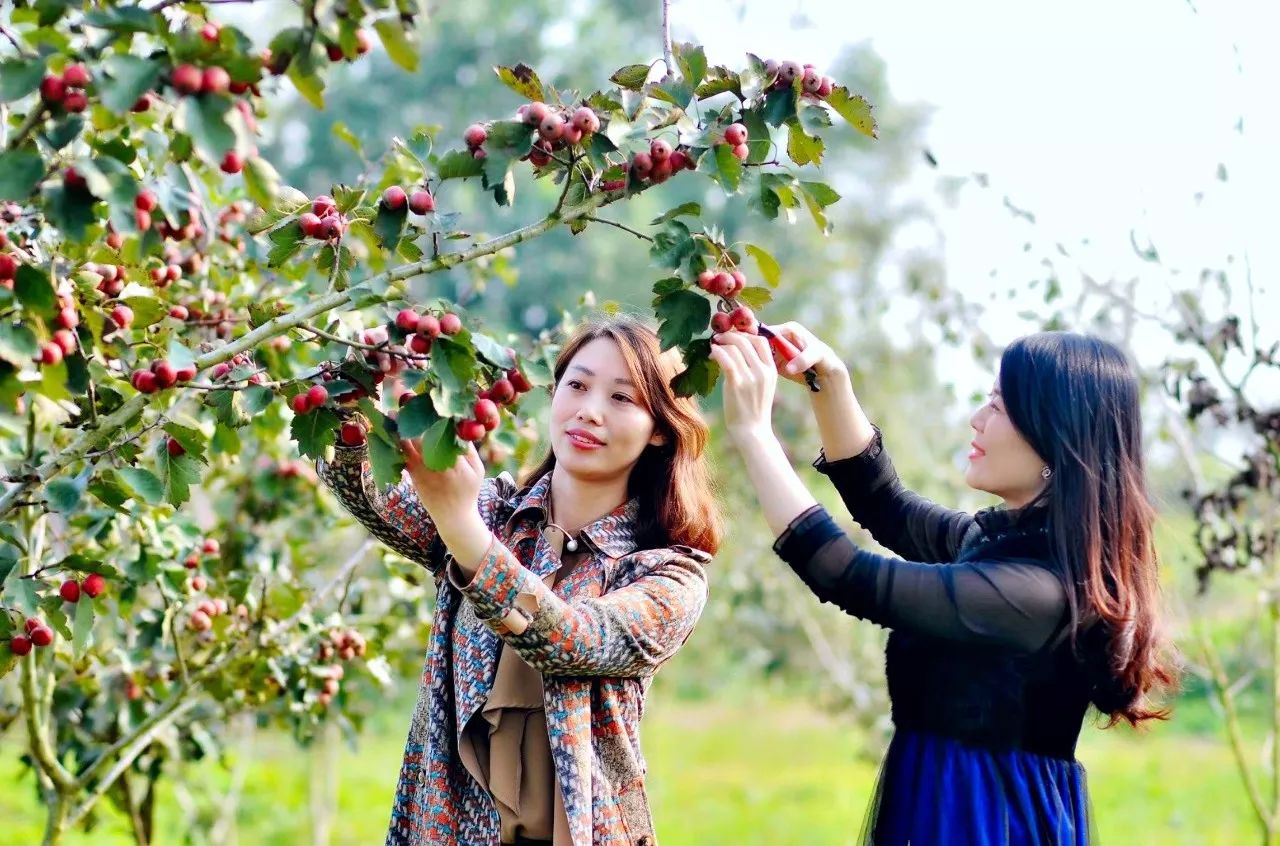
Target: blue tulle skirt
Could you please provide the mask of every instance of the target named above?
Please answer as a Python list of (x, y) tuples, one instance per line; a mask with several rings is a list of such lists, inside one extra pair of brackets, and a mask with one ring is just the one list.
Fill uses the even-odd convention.
[(900, 730), (890, 744), (860, 842), (870, 846), (1087, 846), (1092, 840), (1084, 769), (1079, 762), (1014, 750), (997, 751), (971, 746), (941, 736)]

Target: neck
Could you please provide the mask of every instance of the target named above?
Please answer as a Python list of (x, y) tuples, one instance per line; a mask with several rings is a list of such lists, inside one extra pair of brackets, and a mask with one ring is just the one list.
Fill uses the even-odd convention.
[(605, 481), (585, 480), (574, 476), (558, 466), (552, 473), (550, 489), (554, 522), (569, 534), (574, 535), (584, 527), (610, 512), (627, 500), (627, 478)]

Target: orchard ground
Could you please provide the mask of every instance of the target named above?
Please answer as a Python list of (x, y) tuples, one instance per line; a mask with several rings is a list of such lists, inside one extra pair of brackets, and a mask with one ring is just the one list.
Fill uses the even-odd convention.
[[(651, 774), (650, 790), (661, 843), (665, 846), (724, 843), (841, 846), (855, 842), (878, 763), (860, 754), (862, 740), (854, 727), (799, 700), (744, 690), (727, 691), (715, 699), (681, 697), (677, 675), (696, 669), (673, 667), (671, 678), (658, 677), (644, 725), (644, 741)], [(1226, 746), (1212, 732), (1204, 701), (1188, 699), (1172, 724), (1141, 734), (1122, 728), (1105, 731), (1086, 728), (1078, 755), (1087, 768), (1100, 842), (1133, 846), (1226, 846), (1254, 841), (1256, 834)], [(332, 844), (364, 844), (382, 842), (399, 767), (403, 737), (413, 701), (401, 696), (376, 713), (358, 747), (334, 750), (338, 801), (332, 812)], [(266, 733), (256, 736), (236, 823), (238, 842), (282, 846), (311, 843), (309, 772), (328, 752), (299, 750), (284, 734)], [(0, 778), (12, 786), (0, 801), (0, 814), (15, 843), (38, 842), (44, 819), (28, 775), (23, 775), (9, 740), (0, 744)], [(132, 843), (125, 820), (106, 810), (99, 830), (67, 836), (68, 845), (121, 846)], [(189, 765), (192, 791), (208, 788), (212, 797), (227, 791), (230, 771), (208, 760)], [(159, 842), (180, 842), (187, 815), (171, 795), (165, 795), (158, 816)]]

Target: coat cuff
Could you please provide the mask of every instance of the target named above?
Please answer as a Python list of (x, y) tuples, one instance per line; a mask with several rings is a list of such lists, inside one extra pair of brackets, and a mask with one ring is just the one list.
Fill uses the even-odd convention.
[(448, 572), (450, 581), (472, 605), (477, 617), (501, 634), (525, 627), (513, 625), (512, 615), (524, 616), (526, 625), (532, 618), (528, 611), (518, 606), (517, 602), (524, 593), (535, 596), (543, 584), (537, 576), (522, 565), (511, 551), (494, 536), (478, 567), (474, 577), (466, 584), (461, 583), (461, 574), (454, 562), (449, 563)]

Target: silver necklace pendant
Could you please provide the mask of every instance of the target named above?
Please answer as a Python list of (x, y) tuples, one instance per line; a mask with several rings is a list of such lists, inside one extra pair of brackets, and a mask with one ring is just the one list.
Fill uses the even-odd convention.
[(578, 548), (578, 544), (577, 540), (573, 538), (569, 538), (566, 542), (565, 549), (570, 552), (576, 552)]

